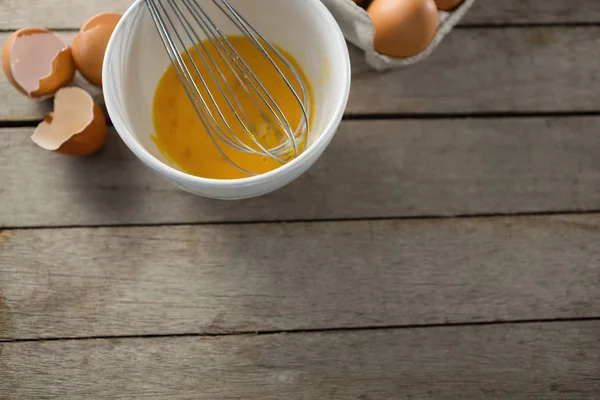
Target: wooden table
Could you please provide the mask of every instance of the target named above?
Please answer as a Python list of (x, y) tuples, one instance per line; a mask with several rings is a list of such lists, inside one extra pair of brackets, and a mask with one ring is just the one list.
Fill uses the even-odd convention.
[[(0, 399), (426, 399), (600, 399), (600, 213), (600, 2), (593, 0), (479, 0), (462, 24), (426, 62), (409, 69), (380, 74), (369, 71), (359, 53), (353, 49), (353, 89), (345, 120), (331, 147), (312, 170), (291, 186), (260, 199), (231, 203), (195, 198), (164, 183), (135, 159), (112, 130), (105, 150), (91, 158), (72, 159), (38, 149), (28, 138), (49, 104), (37, 105), (19, 95), (0, 78), (0, 350)], [(89, 15), (106, 10), (124, 11), (128, 0), (74, 1), (1, 0), (0, 5), (0, 41), (18, 26), (40, 25), (58, 29), (67, 40)]]

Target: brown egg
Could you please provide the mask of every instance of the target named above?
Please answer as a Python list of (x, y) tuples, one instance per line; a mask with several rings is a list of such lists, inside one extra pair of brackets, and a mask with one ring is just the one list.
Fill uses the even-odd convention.
[(441, 10), (446, 11), (450, 11), (454, 9), (460, 5), (463, 1), (464, 0), (435, 0), (438, 9)]
[(70, 155), (79, 156), (89, 155), (97, 151), (104, 145), (107, 135), (106, 119), (100, 108), (94, 101), (89, 93), (79, 87), (69, 87), (58, 90), (54, 102), (54, 112), (46, 115), (44, 121), (38, 125), (31, 138), (37, 145), (44, 149)]
[(76, 66), (79, 71), (89, 82), (102, 89), (102, 69), (104, 57), (109, 40), (115, 28), (121, 17), (121, 14), (115, 13), (103, 13), (90, 18), (83, 26), (79, 32), (74, 38), (72, 44), (72, 51)]
[(2, 67), (8, 81), (20, 92), (34, 99), (42, 99), (53, 96), (57, 90), (71, 82), (75, 73), (75, 67), (71, 51), (58, 36), (45, 29), (37, 28), (23, 28), (11, 34), (2, 47)]
[(374, 0), (367, 10), (372, 19), (375, 30), (374, 46), (376, 51), (387, 56), (400, 58), (413, 56), (424, 50), (429, 44), (435, 35), (439, 23), (438, 11), (434, 0)]

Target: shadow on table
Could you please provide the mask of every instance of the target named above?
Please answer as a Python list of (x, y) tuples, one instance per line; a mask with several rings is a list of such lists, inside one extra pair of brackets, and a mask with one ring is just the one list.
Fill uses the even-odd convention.
[(311, 169), (296, 181), (278, 191), (257, 198), (238, 201), (226, 201), (207, 199), (184, 193), (159, 177), (134, 157), (113, 131), (104, 149), (92, 157), (71, 160), (68, 177), (75, 189), (75, 201), (86, 205), (82, 223), (118, 225), (137, 224), (244, 222), (383, 217), (393, 207), (411, 207), (403, 205), (406, 183), (410, 184), (412, 177), (403, 177), (402, 166), (405, 160), (403, 149), (373, 144), (373, 137), (359, 128), (365, 125), (345, 122), (329, 148)]

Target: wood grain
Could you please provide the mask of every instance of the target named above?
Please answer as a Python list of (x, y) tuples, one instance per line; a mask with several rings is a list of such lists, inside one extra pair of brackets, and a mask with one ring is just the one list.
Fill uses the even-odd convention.
[(192, 399), (243, 399), (247, 400), (304, 399), (462, 399), (597, 399), (600, 388), (598, 377), (600, 361), (600, 322), (588, 322), (462, 327), (423, 329), (220, 337), (216, 338), (185, 337), (0, 344), (0, 397), (7, 400), (28, 399)]
[(559, 24), (596, 23), (600, 21), (600, 3), (594, 0), (546, 0), (542, 1), (536, 0), (477, 0), (469, 12), (460, 23), (464, 24)]
[(600, 63), (600, 53), (595, 51), (600, 35), (600, 27), (575, 28), (555, 27), (533, 28), (461, 29), (453, 31), (427, 60), (410, 68), (381, 73), (373, 72), (368, 69), (356, 49), (353, 58), (352, 91), (347, 113), (354, 114), (468, 113), (518, 113), (590, 111), (597, 111), (600, 100), (600, 84), (597, 78), (596, 66)]
[[(353, 78), (352, 91), (346, 114), (438, 114), (571, 112), (598, 111), (600, 102), (600, 85), (597, 79), (597, 67), (600, 63), (600, 52), (596, 51), (600, 33), (600, 27), (573, 28), (569, 27), (541, 27), (533, 28), (460, 29), (453, 32), (428, 60), (414, 67), (379, 74), (368, 69), (360, 52), (352, 47)], [(39, 120), (51, 106), (50, 100), (40, 105), (18, 94), (2, 76), (0, 80), (0, 121), (24, 121)], [(92, 90), (97, 99), (101, 99), (100, 92)], [(0, 40), (5, 40), (7, 33), (0, 33)], [(71, 34), (64, 34), (68, 42)]]
[(345, 121), (324, 157), (305, 175), (289, 186), (269, 195), (252, 200), (229, 202), (208, 200), (183, 193), (158, 177), (134, 157), (113, 131), (103, 152), (89, 158), (75, 159), (44, 151), (30, 141), (31, 128), (0, 130), (0, 175), (3, 179), (0, 191), (0, 227), (110, 225), (250, 221), (264, 221), (466, 215), (600, 210), (600, 144), (597, 131), (600, 119), (596, 117), (566, 118), (464, 119), (368, 121)]
[[(478, 0), (466, 16), (463, 23), (472, 24), (510, 24), (551, 23), (594, 23), (600, 21), (600, 5), (594, 0), (482, 0)], [(71, 0), (38, 1), (33, 2), (24, 8), (22, 0), (3, 0), (0, 5), (0, 29), (15, 29), (27, 26), (41, 26), (64, 29), (77, 29), (91, 16), (97, 13), (107, 11), (124, 12), (132, 0), (107, 0), (82, 3)]]
[(0, 7), (0, 28), (5, 30), (12, 29), (16, 29), (27, 26), (40, 26), (55, 29), (79, 29), (87, 19), (96, 14), (103, 12), (124, 12), (135, 0), (114, 0), (92, 1), (61, 0), (45, 1), (27, 1), (27, 7), (23, 6), (23, 0), (2, 0)]
[(317, 223), (228, 225), (127, 228), (88, 228), (49, 230), (16, 230), (0, 247), (0, 275), (6, 312), (0, 337), (11, 339), (198, 333), (216, 333), (434, 324), (510, 320), (600, 317), (600, 215), (581, 216), (392, 221), (366, 221)]

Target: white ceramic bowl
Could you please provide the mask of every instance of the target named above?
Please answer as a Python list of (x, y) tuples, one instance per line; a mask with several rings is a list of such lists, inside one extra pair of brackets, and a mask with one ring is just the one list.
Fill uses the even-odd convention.
[[(247, 178), (231, 180), (219, 180), (196, 177), (183, 172), (167, 162), (150, 138), (153, 133), (152, 108), (154, 93), (159, 80), (170, 62), (147, 9), (144, 0), (136, 0), (123, 17), (113, 33), (107, 49), (103, 70), (103, 81), (105, 102), (111, 119), (119, 135), (132, 152), (144, 163), (176, 186), (191, 193), (207, 197), (223, 199), (238, 199), (258, 196), (275, 190), (293, 181), (310, 168), (330, 143), (341, 121), (348, 99), (350, 88), (350, 64), (348, 50), (344, 37), (335, 20), (320, 0), (229, 0), (232, 5), (270, 41), (291, 53), (298, 61), (304, 70), (314, 90), (315, 114), (309, 134), (309, 146), (303, 154), (291, 162), (271, 172)], [(214, 10), (211, 0), (200, 0), (226, 34), (237, 33), (221, 12)]]

